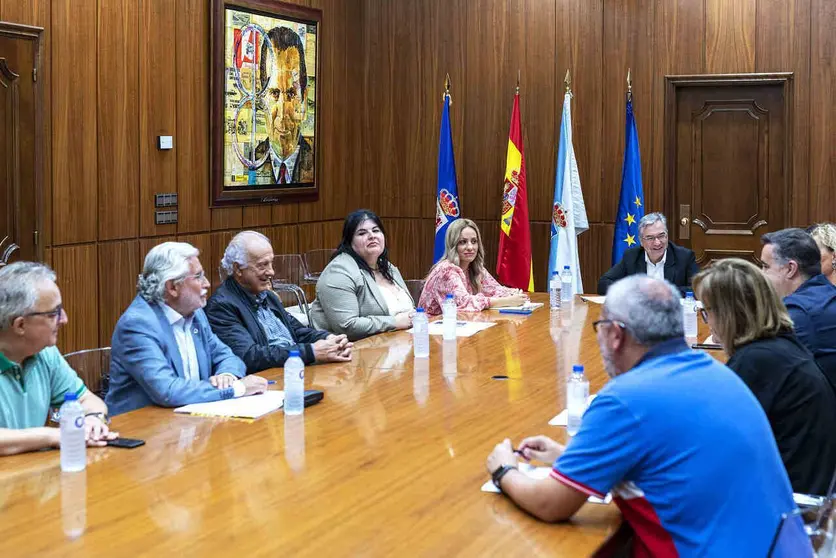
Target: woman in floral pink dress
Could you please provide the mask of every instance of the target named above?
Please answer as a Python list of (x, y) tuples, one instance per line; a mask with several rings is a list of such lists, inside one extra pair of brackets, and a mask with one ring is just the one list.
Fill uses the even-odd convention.
[(517, 306), (524, 304), (528, 299), (520, 290), (503, 287), (487, 271), (484, 266), (484, 250), (479, 229), (472, 220), (460, 218), (449, 225), (445, 238), (446, 251), (444, 257), (431, 269), (424, 286), (419, 303), (429, 315), (441, 315), (441, 305), (448, 293), (453, 295), (459, 312), (477, 312), (490, 308)]

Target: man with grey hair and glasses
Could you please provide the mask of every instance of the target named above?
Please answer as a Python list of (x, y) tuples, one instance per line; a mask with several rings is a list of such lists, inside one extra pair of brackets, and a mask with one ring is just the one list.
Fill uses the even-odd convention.
[(91, 392), (63, 358), (56, 346), (58, 331), (68, 321), (54, 272), (44, 264), (29, 262), (16, 262), (0, 269), (0, 455), (8, 455), (47, 448), (57, 448), (60, 444), (60, 432), (58, 428), (44, 426), (51, 406), (56, 407), (62, 403), (66, 394), (75, 394), (86, 412), (85, 427), (87, 442), (89, 446), (102, 446), (119, 435), (108, 430), (107, 408), (102, 400)]
[[(615, 281), (634, 274), (646, 274), (650, 277), (671, 282), (679, 288), (682, 293), (690, 289), (692, 279), (699, 271), (694, 252), (669, 241), (666, 218), (660, 213), (649, 213), (640, 219), (638, 227), (639, 245), (628, 249), (624, 253), (622, 259), (601, 277), (598, 284), (598, 293), (604, 295)], [(635, 245), (635, 239), (627, 238), (628, 242)]]
[(264, 392), (268, 382), (260, 376), (245, 376), (245, 365), (212, 331), (203, 310), (209, 285), (198, 257), (199, 251), (188, 243), (166, 242), (151, 249), (146, 256), (142, 273), (138, 281), (138, 295), (118, 321), (112, 337), (110, 384), (106, 400), (113, 414), (120, 414), (152, 404), (167, 407), (175, 407), (193, 403), (208, 402)]
[(274, 252), (268, 238), (257, 231), (243, 231), (235, 236), (227, 247), (221, 264), (228, 276), (211, 297), (206, 308), (206, 314), (214, 331), (246, 365), (248, 373), (284, 366), (291, 350), (298, 350), (305, 364), (350, 361), (353, 346), (344, 335), (337, 335), (305, 326), (287, 312), (272, 288)]
[[(758, 401), (735, 373), (704, 352), (691, 350), (685, 343), (679, 292), (672, 283), (635, 274), (612, 285), (599, 319), (592, 324), (607, 373), (611, 378), (584, 413), (580, 430), (565, 447), (542, 435), (523, 439), (515, 450), (509, 439), (497, 445), (487, 460), (487, 469), (502, 492), (524, 510), (542, 520), (551, 522), (569, 519), (592, 495), (602, 499), (609, 492), (633, 530), (633, 556), (765, 556), (782, 515), (795, 509), (792, 489), (766, 415)], [(517, 470), (518, 456), (552, 465), (550, 477), (534, 479)], [(795, 525), (803, 542), (810, 544), (799, 525)]]
[(763, 245), (761, 253), (762, 271), (782, 298), (794, 325), (795, 334), (799, 341), (809, 349), (832, 386), (836, 389), (836, 287), (821, 273), (820, 250), (811, 235), (799, 228), (789, 228), (765, 234), (761, 238)]

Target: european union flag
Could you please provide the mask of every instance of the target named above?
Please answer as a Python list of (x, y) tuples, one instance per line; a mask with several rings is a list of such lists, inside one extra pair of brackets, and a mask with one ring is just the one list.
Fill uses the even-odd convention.
[(621, 260), (625, 250), (639, 244), (638, 222), (644, 215), (644, 203), (639, 142), (635, 120), (633, 112), (632, 99), (628, 99), (626, 106), (626, 118), (625, 151), (624, 155), (621, 190), (615, 226), (612, 255), (612, 265), (616, 264)]
[(445, 237), (448, 226), (454, 220), (460, 217), (460, 211), (457, 187), (456, 173), (449, 114), (450, 97), (448, 92), (444, 97), (444, 101), (440, 131), (436, 202), (437, 208), (434, 253), (434, 262), (438, 262), (443, 256), (445, 251)]

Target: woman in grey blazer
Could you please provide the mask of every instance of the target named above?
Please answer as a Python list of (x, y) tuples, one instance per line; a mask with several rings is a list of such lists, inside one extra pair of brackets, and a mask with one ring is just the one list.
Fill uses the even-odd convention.
[(316, 285), (316, 299), (312, 305), (311, 314), (315, 326), (338, 334), (346, 334), (352, 341), (383, 332), (410, 327), (414, 309), (414, 302), (399, 271), (388, 259), (388, 250), (385, 243), (385, 232), (379, 217), (370, 210), (358, 210), (348, 215), (344, 224), (342, 240), (331, 261), (321, 274)]

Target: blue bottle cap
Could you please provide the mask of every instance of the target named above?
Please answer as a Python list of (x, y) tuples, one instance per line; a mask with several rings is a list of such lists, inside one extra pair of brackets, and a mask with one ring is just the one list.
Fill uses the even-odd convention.
[(574, 365), (572, 370), (574, 374), (575, 373), (583, 373), (584, 371), (584, 366), (582, 365)]
[(418, 307), (416, 310), (417, 313), (424, 313), (425, 311), (423, 307)]
[(565, 265), (563, 269), (565, 270), (569, 270), (570, 268), (570, 266), (566, 265)]
[(453, 294), (448, 293), (446, 296), (446, 299), (452, 299), (454, 298)]
[(75, 401), (79, 398), (78, 397), (76, 393), (66, 393), (64, 396), (64, 402), (71, 401)]
[(300, 353), (299, 350), (294, 349), (290, 351), (290, 357), (300, 357)]
[(686, 292), (686, 297), (693, 297), (693, 291), (689, 290), (687, 291)]
[(552, 275), (555, 276), (559, 275), (559, 272), (555, 270), (556, 271), (553, 271)]

